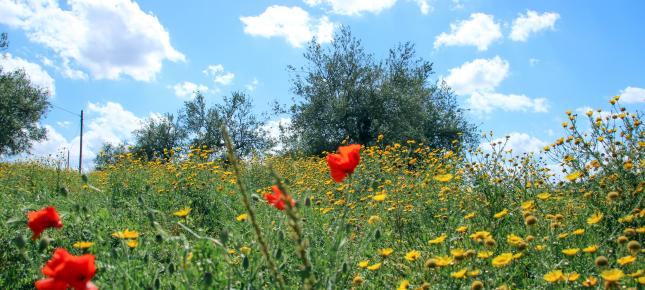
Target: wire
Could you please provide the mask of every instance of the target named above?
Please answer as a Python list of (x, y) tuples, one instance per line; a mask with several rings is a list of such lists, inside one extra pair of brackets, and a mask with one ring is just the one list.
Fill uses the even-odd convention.
[(53, 107), (54, 107), (61, 110), (74, 115), (78, 117), (80, 117), (80, 115), (69, 110), (59, 106), (53, 103), (51, 103)]

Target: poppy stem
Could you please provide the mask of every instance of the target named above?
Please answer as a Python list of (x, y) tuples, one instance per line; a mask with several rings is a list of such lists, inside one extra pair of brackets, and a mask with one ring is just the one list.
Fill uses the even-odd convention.
[(245, 185), (242, 180), (242, 175), (239, 166), (239, 161), (235, 155), (233, 143), (225, 125), (221, 126), (228, 153), (228, 159), (232, 166), (236, 176), (236, 181), (242, 196), (242, 200), (247, 212), (256, 236), (260, 245), (260, 249), (268, 264), (271, 274), (277, 282), (279, 289), (284, 289), (284, 281), (282, 277), (278, 272), (275, 263), (271, 257), (266, 241), (265, 241), (260, 227), (257, 223), (255, 213), (250, 203), (248, 193)]
[(305, 274), (304, 283), (304, 289), (312, 289), (316, 281), (313, 271), (312, 265), (307, 254), (308, 247), (308, 243), (304, 236), (301, 220), (291, 200), (292, 200), (287, 191), (282, 180), (272, 166), (270, 165), (271, 172), (276, 181), (276, 185), (282, 193), (281, 198), (284, 202), (286, 206), (285, 211), (290, 220), (289, 224), (295, 234), (294, 240), (295, 240), (298, 246), (297, 253), (303, 264), (303, 270)]

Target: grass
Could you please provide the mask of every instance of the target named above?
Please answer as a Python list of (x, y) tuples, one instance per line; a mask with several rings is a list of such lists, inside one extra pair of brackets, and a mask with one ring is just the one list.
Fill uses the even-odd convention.
[[(324, 157), (273, 157), (243, 161), (237, 171), (229, 162), (216, 161), (214, 152), (205, 148), (175, 149), (173, 159), (147, 162), (123, 155), (119, 162), (104, 170), (91, 172), (85, 178), (42, 162), (0, 164), (0, 241), (4, 246), (0, 254), (0, 289), (32, 289), (35, 281), (43, 278), (40, 270), (57, 247), (67, 248), (74, 255), (90, 253), (96, 256), (97, 273), (92, 281), (101, 289), (251, 289), (263, 288), (366, 289), (474, 289), (483, 288), (546, 289), (640, 287), (645, 283), (642, 242), (645, 235), (644, 172), (645, 135), (641, 123), (641, 114), (624, 112), (613, 99), (610, 113), (593, 112), (580, 116), (570, 113), (564, 136), (537, 154), (515, 155), (504, 147), (504, 141), (494, 143), (490, 150), (438, 151), (410, 140), (401, 144), (377, 144), (361, 149), (361, 161), (354, 174), (341, 183), (333, 183)], [(54, 205), (61, 215), (64, 228), (46, 230), (40, 239), (33, 241), (26, 225), (26, 212)], [(295, 207), (280, 211), (265, 202), (263, 196), (276, 183), (298, 202)], [(127, 229), (139, 233), (136, 246), (112, 235)], [(95, 243), (86, 250), (72, 247), (79, 240)], [(191, 208), (185, 218), (173, 214), (185, 208)], [(552, 172), (555, 164), (566, 172)], [(607, 265), (598, 262), (600, 256), (607, 258)]]

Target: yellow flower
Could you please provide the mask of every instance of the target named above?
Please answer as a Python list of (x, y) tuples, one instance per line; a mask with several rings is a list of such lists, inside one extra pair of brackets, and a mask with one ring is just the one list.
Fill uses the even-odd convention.
[(630, 277), (634, 278), (638, 278), (642, 276), (645, 272), (644, 270), (640, 269), (632, 273), (628, 274), (626, 274)]
[(637, 280), (638, 283), (642, 285), (645, 285), (645, 276), (641, 277), (640, 276)]
[(580, 177), (582, 176), (582, 172), (578, 171), (572, 173), (567, 175), (566, 178), (566, 179), (570, 181), (574, 181)]
[(393, 248), (383, 248), (378, 250), (378, 254), (383, 257), (386, 257), (390, 256), (393, 252), (394, 251)]
[(580, 276), (581, 275), (576, 272), (570, 272), (572, 273), (567, 273), (565, 276), (566, 280), (568, 280), (570, 282), (576, 281)]
[(435, 180), (441, 182), (448, 182), (453, 179), (453, 175), (448, 173), (449, 174), (444, 174), (436, 175), (432, 178)]
[(496, 267), (501, 267), (505, 266), (509, 264), (513, 261), (513, 254), (508, 252), (497, 256), (498, 257), (493, 258), (492, 263), (493, 266)]
[(537, 198), (544, 201), (545, 200), (549, 199), (551, 195), (549, 193), (545, 192), (543, 193), (541, 193), (537, 195)]
[(436, 244), (440, 244), (444, 242), (447, 237), (447, 235), (446, 234), (442, 234), (442, 235), (436, 238), (429, 241), (428, 243), (432, 245)]
[(464, 216), (464, 219), (470, 219), (474, 217), (475, 217), (476, 213), (474, 212), (472, 212)]
[(525, 242), (524, 241), (522, 238), (513, 234), (511, 234), (507, 236), (507, 241), (510, 245), (517, 246), (521, 243)]
[(131, 248), (134, 248), (138, 246), (138, 241), (133, 239), (127, 241), (127, 246)]
[(467, 272), (467, 268), (464, 268), (456, 272), (453, 272), (449, 275), (453, 278), (458, 279), (462, 279), (466, 277)]
[(173, 215), (174, 215), (181, 218), (185, 218), (190, 213), (192, 209), (190, 207), (186, 207), (182, 209), (173, 213)]
[(454, 259), (451, 257), (446, 256), (443, 256), (439, 257), (435, 257), (436, 265), (441, 267), (443, 266), (447, 266), (453, 263)]
[(409, 286), (410, 282), (407, 280), (402, 280), (399, 285), (397, 289), (398, 290), (405, 290), (409, 288)]
[(121, 239), (134, 239), (138, 238), (139, 234), (139, 233), (135, 231), (131, 231), (127, 229), (125, 230), (120, 232), (116, 232), (112, 234), (113, 237)]
[(560, 270), (556, 270), (549, 272), (543, 276), (544, 280), (545, 280), (548, 282), (553, 283), (566, 280), (565, 279), (565, 277), (562, 271)]
[(597, 279), (595, 277), (591, 276), (590, 276), (586, 278), (585, 281), (582, 282), (582, 285), (586, 287), (592, 287), (596, 285), (597, 283)]
[(381, 220), (380, 216), (376, 215), (371, 215), (373, 216), (370, 216), (368, 220), (368, 224), (372, 225), (377, 223), (381, 221)]
[(635, 260), (636, 262), (636, 257), (634, 256), (626, 256), (619, 258), (617, 261), (620, 266), (622, 266), (633, 263)]
[(470, 235), (470, 238), (474, 240), (476, 242), (482, 242), (487, 239), (492, 237), (490, 233), (491, 232), (483, 231), (478, 231)]
[(371, 271), (375, 271), (379, 269), (380, 269), (380, 268), (382, 264), (383, 263), (377, 263), (367, 267), (367, 269)]
[(601, 213), (596, 213), (587, 219), (587, 224), (592, 225), (596, 224), (601, 221), (604, 215)]
[(94, 245), (96, 243), (92, 242), (80, 241), (73, 244), (74, 249), (75, 248), (82, 249), (86, 249)]
[(415, 261), (416, 260), (420, 257), (420, 252), (416, 251), (417, 250), (412, 250), (405, 254), (405, 259), (411, 262)]
[(463, 233), (467, 231), (468, 227), (466, 226), (461, 226), (457, 228), (456, 231), (456, 232), (461, 233)]
[(566, 249), (562, 250), (562, 253), (568, 256), (574, 256), (581, 250), (578, 248), (568, 248), (570, 249)]
[(494, 218), (499, 219), (507, 215), (510, 212), (507, 209), (503, 209), (503, 210), (499, 212), (494, 215)]
[(536, 245), (535, 248), (536, 251), (540, 251), (544, 250), (545, 247), (542, 245)]
[(352, 279), (352, 283), (355, 285), (361, 285), (363, 282), (364, 281), (362, 277), (358, 274), (356, 274), (356, 276)]
[(613, 269), (609, 270), (606, 270), (602, 272), (601, 273), (601, 277), (608, 282), (616, 282), (620, 280), (624, 277), (624, 273), (622, 270), (618, 269)]
[(384, 194), (379, 194), (372, 197), (373, 200), (379, 202), (380, 202), (384, 201), (387, 195), (387, 194), (382, 193)]
[(459, 259), (464, 257), (466, 251), (465, 250), (460, 248), (455, 248), (457, 249), (452, 249), (450, 252), (452, 256), (453, 257), (459, 260)]
[(369, 264), (369, 261), (367, 260), (362, 260), (364, 261), (361, 261), (358, 263), (358, 267), (361, 268), (367, 268)]
[(493, 253), (492, 251), (480, 251), (479, 253), (478, 251), (477, 257), (483, 259), (489, 258)]
[(250, 247), (244, 246), (239, 249), (240, 252), (246, 255), (249, 255), (252, 249)]
[(404, 280), (399, 284), (399, 288), (398, 286), (397, 290), (405, 290), (409, 288), (409, 286), (410, 282), (408, 280)]
[(481, 274), (481, 270), (477, 269), (470, 271), (467, 273), (467, 276), (472, 277), (479, 276), (477, 275)]
[(585, 233), (585, 230), (583, 229), (577, 229), (573, 231), (572, 234), (577, 235), (581, 235)]
[(244, 213), (239, 215), (236, 218), (236, 220), (240, 222), (245, 221), (248, 219), (248, 214)]
[(598, 245), (591, 245), (589, 246), (584, 248), (582, 251), (586, 253), (593, 253), (597, 251), (598, 247)]

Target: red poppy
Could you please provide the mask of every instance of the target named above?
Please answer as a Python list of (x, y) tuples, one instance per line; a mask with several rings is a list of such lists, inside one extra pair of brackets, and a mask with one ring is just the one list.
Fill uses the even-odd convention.
[(361, 144), (352, 144), (347, 146), (340, 146), (338, 150), (339, 153), (334, 153), (327, 155), (327, 162), (330, 168), (331, 175), (335, 182), (339, 183), (343, 181), (348, 175), (353, 173), (356, 167), (360, 161), (360, 154)]
[(99, 290), (90, 280), (94, 277), (96, 271), (95, 262), (95, 256), (88, 254), (80, 256), (74, 256), (70, 254), (64, 249), (58, 247), (55, 251), (52, 257), (42, 269), (42, 273), (49, 278), (40, 280), (35, 282), (35, 287), (39, 290), (64, 290), (71, 288), (78, 290)]
[(275, 207), (280, 210), (284, 210), (285, 206), (285, 200), (290, 201), (292, 207), (294, 207), (296, 203), (290, 196), (286, 195), (282, 197), (284, 194), (278, 187), (274, 185), (272, 188), (273, 194), (267, 193), (264, 194), (264, 198), (268, 201), (267, 202)]
[(27, 213), (28, 219), (28, 227), (33, 231), (32, 239), (34, 240), (38, 238), (45, 229), (50, 227), (61, 228), (63, 225), (59, 216), (55, 208), (50, 206), (50, 207), (45, 208), (38, 211), (32, 211)]

